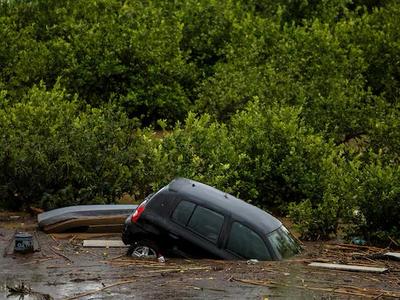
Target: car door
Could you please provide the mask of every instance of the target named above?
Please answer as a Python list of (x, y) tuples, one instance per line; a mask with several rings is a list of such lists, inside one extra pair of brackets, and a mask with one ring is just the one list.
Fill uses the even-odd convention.
[(184, 252), (191, 256), (200, 257), (211, 257), (224, 258), (224, 250), (219, 246), (220, 236), (223, 231), (225, 224), (225, 216), (220, 212), (218, 212), (208, 207), (187, 200), (183, 200), (178, 203), (171, 216), (171, 222), (173, 225), (170, 231), (173, 238), (175, 238), (175, 243), (179, 250)]

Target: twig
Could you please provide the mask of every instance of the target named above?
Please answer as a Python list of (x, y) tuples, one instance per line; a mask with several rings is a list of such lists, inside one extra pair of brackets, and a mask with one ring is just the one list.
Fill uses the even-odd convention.
[(378, 299), (384, 295), (384, 293), (381, 293), (378, 295), (374, 298), (373, 297), (374, 300)]
[(54, 259), (54, 257), (46, 257), (48, 258), (37, 259), (33, 261), (25, 263), (20, 264), (22, 265), (27, 265), (32, 264), (39, 263), (49, 260)]
[(364, 249), (372, 251), (378, 251), (380, 252), (385, 250), (387, 248), (381, 248), (370, 246), (361, 245), (345, 244), (328, 244), (326, 245), (331, 247), (338, 248), (345, 248), (349, 249), (350, 248), (354, 249), (355, 248)]
[(394, 245), (399, 246), (400, 246), (398, 243), (399, 242), (397, 242), (392, 238), (390, 236), (388, 237), (389, 239)]
[(126, 255), (127, 254), (122, 254), (117, 256), (107, 259), (109, 260), (107, 261), (112, 261), (122, 257), (125, 257)]
[(57, 246), (61, 245), (60, 244), (60, 243), (51, 233), (50, 236), (55, 243), (56, 241)]
[(72, 238), (69, 239), (68, 243), (70, 243), (75, 240), (76, 236), (77, 235), (73, 235)]
[(65, 300), (72, 300), (77, 299), (90, 295), (94, 294), (109, 288), (120, 285), (132, 283), (136, 281), (136, 279), (131, 279), (133, 280), (128, 280), (122, 281), (106, 286), (102, 287), (102, 288), (86, 292), (79, 294), (68, 298), (62, 299)]
[(59, 251), (54, 250), (53, 247), (50, 247), (50, 250), (54, 253), (62, 257), (68, 261), (72, 263), (73, 263), (73, 262), (70, 258), (63, 254), (58, 252)]

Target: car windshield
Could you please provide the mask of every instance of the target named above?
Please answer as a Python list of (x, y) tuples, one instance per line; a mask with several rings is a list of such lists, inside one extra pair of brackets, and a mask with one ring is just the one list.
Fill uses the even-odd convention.
[(282, 226), (271, 233), (267, 237), (272, 247), (277, 254), (282, 259), (290, 257), (300, 252), (301, 248), (299, 244), (284, 226)]

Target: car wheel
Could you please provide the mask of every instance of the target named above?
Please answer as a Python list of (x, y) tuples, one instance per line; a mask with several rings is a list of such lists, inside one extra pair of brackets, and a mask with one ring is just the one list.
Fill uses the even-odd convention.
[(137, 258), (146, 258), (144, 259), (151, 258), (157, 258), (159, 254), (158, 248), (155, 243), (148, 241), (138, 241), (140, 242), (136, 242), (130, 246), (128, 250), (127, 255), (130, 256)]

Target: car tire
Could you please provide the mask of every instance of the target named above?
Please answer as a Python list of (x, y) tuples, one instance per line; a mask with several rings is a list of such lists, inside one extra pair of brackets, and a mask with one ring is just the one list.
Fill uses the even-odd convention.
[(138, 241), (131, 244), (127, 252), (127, 256), (129, 256), (137, 258), (152, 259), (156, 258), (160, 255), (159, 248), (156, 243), (146, 240), (141, 240), (143, 241)]

